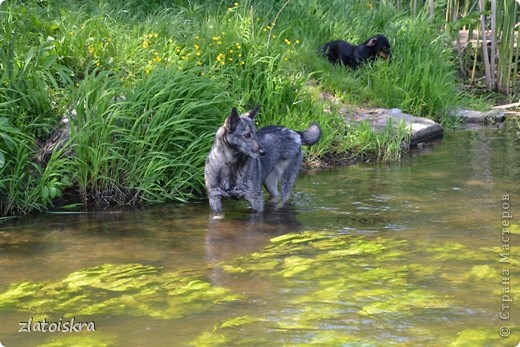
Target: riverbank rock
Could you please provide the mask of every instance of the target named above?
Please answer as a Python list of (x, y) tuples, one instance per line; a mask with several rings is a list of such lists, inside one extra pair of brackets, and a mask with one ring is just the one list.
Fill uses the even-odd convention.
[[(347, 122), (356, 122), (367, 121), (375, 131), (381, 131), (387, 127), (390, 123), (396, 128), (402, 121), (405, 127), (410, 131), (410, 143), (405, 145), (416, 146), (420, 143), (429, 141), (443, 136), (443, 127), (439, 124), (427, 118), (419, 117), (404, 113), (399, 109), (395, 108), (391, 109), (377, 108), (379, 109), (358, 109), (352, 110), (339, 99), (331, 94), (321, 91), (320, 96), (321, 100), (333, 105), (338, 108), (337, 112), (343, 115)], [(324, 110), (331, 112), (330, 106)]]
[(498, 109), (493, 109), (489, 111), (484, 111), (484, 112), (472, 110), (460, 109), (454, 112), (454, 117), (461, 120), (466, 123), (479, 124), (491, 124), (503, 122), (505, 118), (505, 115), (503, 111)]
[[(75, 107), (71, 106), (62, 117), (59, 123), (53, 131), (50, 137), (46, 141), (39, 144), (39, 149), (35, 157), (36, 161), (41, 167), (45, 167), (54, 152), (62, 148), (67, 141), (69, 140), (71, 132), (71, 126), (70, 122), (76, 119), (78, 115)], [(111, 99), (110, 105), (126, 101), (126, 96), (119, 96)], [(73, 155), (72, 150), (68, 149), (64, 154), (65, 156), (69, 156)], [(107, 117), (112, 117), (112, 115), (108, 113)]]
[(360, 121), (367, 120), (376, 131), (385, 129), (390, 123), (395, 127), (402, 123), (404, 127), (410, 131), (410, 145), (414, 146), (419, 143), (429, 141), (443, 136), (443, 127), (439, 124), (427, 118), (419, 117), (404, 113), (400, 110), (396, 108), (392, 109), (379, 109), (357, 112), (353, 116), (356, 121)]
[[(70, 135), (70, 119), (74, 119), (76, 116), (76, 110), (71, 107), (62, 117), (58, 126), (54, 130), (50, 138), (46, 142), (41, 145), (39, 150), (36, 156), (36, 160), (39, 165), (43, 167), (47, 164), (53, 152), (62, 148), (65, 142), (69, 139)], [(70, 153), (66, 153), (66, 155), (70, 155)]]

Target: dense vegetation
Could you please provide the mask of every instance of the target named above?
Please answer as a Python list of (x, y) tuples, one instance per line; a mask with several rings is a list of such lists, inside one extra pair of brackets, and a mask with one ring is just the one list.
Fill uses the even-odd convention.
[[(457, 65), (451, 39), (427, 13), (412, 16), (385, 1), (345, 0), (240, 1), (235, 3), (215, 1), (79, 1), (17, 1), (0, 3), (0, 215), (10, 215), (45, 210), (57, 203), (76, 201), (85, 204), (93, 204), (180, 201), (203, 195), (203, 164), (215, 132), (233, 105), (245, 110), (257, 104), (262, 105), (259, 125), (279, 123), (299, 130), (317, 120), (323, 128), (323, 139), (307, 152), (309, 158), (349, 158), (369, 155), (387, 159), (398, 156), (404, 131), (375, 133), (365, 124), (346, 123), (336, 104), (321, 100), (320, 93), (325, 90), (353, 107), (395, 107), (412, 114), (432, 118), (445, 124), (451, 122), (448, 111), (465, 103), (476, 102), (461, 91), (457, 77)], [(393, 59), (353, 71), (330, 65), (317, 54), (317, 48), (326, 41), (339, 38), (359, 43), (375, 33), (385, 33), (393, 44)], [(39, 148), (50, 136), (65, 114), (70, 126), (70, 137), (43, 160), (38, 155)]]

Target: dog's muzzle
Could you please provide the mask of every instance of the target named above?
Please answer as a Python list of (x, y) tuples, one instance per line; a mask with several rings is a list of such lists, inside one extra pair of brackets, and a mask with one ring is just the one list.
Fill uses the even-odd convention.
[(378, 51), (378, 56), (384, 59), (388, 59), (390, 57), (390, 53), (388, 52), (380, 51), (379, 53)]

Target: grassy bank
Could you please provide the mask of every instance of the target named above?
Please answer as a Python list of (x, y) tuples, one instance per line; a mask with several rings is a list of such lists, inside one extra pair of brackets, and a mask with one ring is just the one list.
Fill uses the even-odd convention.
[[(73, 201), (90, 204), (184, 201), (204, 195), (203, 166), (215, 132), (233, 105), (245, 110), (257, 104), (263, 105), (258, 126), (277, 123), (298, 129), (304, 128), (312, 121), (320, 122), (324, 134), (321, 141), (307, 151), (308, 158), (349, 158), (368, 155), (388, 159), (399, 156), (402, 133), (385, 132), (376, 134), (365, 124), (347, 124), (336, 111), (325, 112), (319, 96), (320, 91), (330, 92), (353, 106), (395, 107), (412, 114), (431, 118), (446, 124), (448, 110), (470, 100), (459, 91), (452, 49), (436, 24), (425, 16), (411, 17), (377, 1), (320, 1), (316, 0), (216, 2), (198, 1), (50, 1), (10, 1), (0, 4), (0, 115), (0, 212), (3, 216), (46, 210), (58, 202)], [(385, 33), (393, 43), (392, 62), (378, 61), (372, 66), (353, 71), (327, 64), (315, 51), (323, 42), (338, 38), (359, 42), (376, 33)], [(39, 148), (52, 134), (64, 114), (70, 114), (71, 137), (43, 163), (36, 160)]]

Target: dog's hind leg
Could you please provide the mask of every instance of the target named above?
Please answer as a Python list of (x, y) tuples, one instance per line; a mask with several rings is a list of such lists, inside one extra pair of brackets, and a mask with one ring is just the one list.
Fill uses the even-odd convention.
[(288, 166), (287, 165), (281, 178), (281, 200), (279, 206), (284, 205), (289, 199), (293, 189), (297, 177), (299, 173), (299, 169), (303, 160), (303, 154), (299, 154)]
[(281, 198), (280, 205), (284, 205), (289, 199), (297, 177), (298, 173), (298, 172), (294, 171), (290, 171), (285, 173), (282, 178), (281, 187)]
[(274, 167), (270, 174), (265, 178), (264, 182), (263, 182), (266, 189), (270, 195), (270, 201), (274, 202), (278, 200), (279, 196), (278, 188), (278, 184), (282, 173), (281, 169), (278, 167)]
[[(280, 161), (276, 164), (268, 175), (264, 180), (264, 185), (266, 189), (271, 195), (270, 200), (272, 203), (277, 202), (280, 196), (278, 189), (278, 185), (280, 181), (283, 177), (287, 171), (293, 169), (290, 167), (291, 161), (288, 159)], [(283, 198), (283, 191), (282, 196)]]

